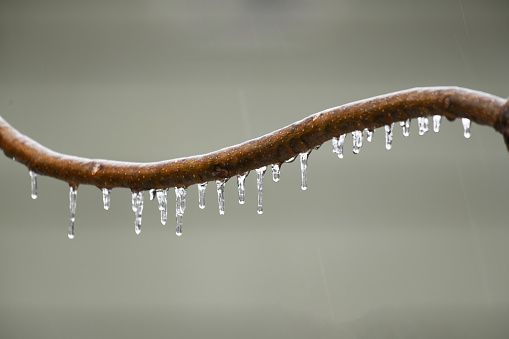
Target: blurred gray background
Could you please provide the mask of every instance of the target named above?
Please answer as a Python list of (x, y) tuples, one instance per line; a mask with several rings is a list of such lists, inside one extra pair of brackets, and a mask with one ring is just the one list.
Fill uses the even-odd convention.
[[(206, 210), (197, 208), (197, 187), (189, 187), (183, 237), (175, 237), (172, 193), (168, 225), (161, 226), (156, 203), (145, 198), (142, 233), (136, 237), (128, 189), (113, 190), (110, 211), (103, 210), (100, 190), (82, 185), (78, 190), (76, 238), (68, 241), (68, 185), (51, 178), (39, 177), (39, 199), (31, 200), (28, 169), (5, 157), (0, 157), (0, 338), (257, 338), (261, 337), (326, 338), (507, 338), (509, 334), (509, 194), (509, 157), (501, 136), (490, 128), (473, 125), (471, 139), (463, 139), (461, 123), (444, 121), (440, 132), (418, 136), (414, 120), (410, 137), (404, 138), (398, 125), (395, 130), (393, 150), (385, 151), (383, 131), (377, 129), (372, 143), (365, 143), (359, 155), (351, 154), (352, 139), (347, 137), (344, 160), (332, 155), (330, 141), (309, 156), (308, 191), (300, 191), (300, 169), (297, 163), (283, 165), (278, 184), (265, 177), (264, 215), (257, 215), (255, 175), (247, 177), (247, 205), (238, 205), (234, 180), (226, 186), (226, 215), (219, 217), (215, 190), (208, 186)], [(85, 157), (144, 162), (204, 153), (257, 137), (324, 109), (368, 97), (418, 86), (459, 85), (505, 97), (509, 95), (509, 3), (505, 1), (401, 1), (208, 0), (192, 1), (4, 1), (0, 2), (0, 114), (17, 129), (56, 151)]]

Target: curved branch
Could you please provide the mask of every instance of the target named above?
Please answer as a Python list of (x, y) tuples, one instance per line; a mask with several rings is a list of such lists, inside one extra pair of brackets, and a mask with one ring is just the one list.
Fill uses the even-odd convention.
[(261, 137), (207, 154), (159, 162), (144, 163), (121, 162), (98, 159), (89, 159), (66, 155), (52, 151), (20, 133), (0, 117), (0, 146), (6, 155), (25, 165), (33, 172), (63, 180), (76, 187), (80, 184), (94, 185), (100, 188), (126, 187), (134, 191), (173, 187), (187, 187), (194, 184), (224, 179), (272, 164), (281, 164), (285, 161), (319, 146), (327, 140), (356, 130), (373, 129), (399, 121), (424, 116), (441, 115), (453, 120), (460, 117), (469, 119), (481, 125), (487, 125), (502, 133), (509, 150), (509, 101), (490, 94), (458, 87), (428, 87), (411, 89), (359, 101), (325, 110)]

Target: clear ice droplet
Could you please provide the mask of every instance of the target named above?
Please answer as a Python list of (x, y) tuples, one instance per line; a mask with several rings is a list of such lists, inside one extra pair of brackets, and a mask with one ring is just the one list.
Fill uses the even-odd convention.
[(167, 199), (168, 189), (157, 189), (156, 192), (156, 196), (158, 200), (158, 208), (161, 213), (161, 221), (162, 225), (165, 225), (167, 221)]
[(198, 185), (199, 203), (199, 207), (200, 209), (204, 209), (205, 207), (205, 196), (207, 184), (207, 182), (199, 184)]
[(442, 116), (440, 115), (434, 115), (433, 118), (433, 126), (434, 132), (439, 132)]
[(186, 205), (186, 189), (182, 187), (175, 187), (176, 201), (176, 235), (181, 237), (182, 233), (183, 221), (183, 216), (185, 211)]
[(408, 137), (410, 133), (410, 131), (411, 119), (407, 119), (404, 121), (400, 121), (400, 126), (402, 126), (403, 134), (403, 136)]
[(280, 179), (280, 168), (279, 164), (273, 164), (272, 167), (272, 177), (274, 182), (278, 182)]
[(471, 134), (471, 120), (467, 118), (462, 118), (462, 123), (464, 130), (464, 137), (466, 138), (470, 138)]
[(111, 190), (107, 188), (103, 188), (102, 190), (103, 200), (103, 205), (105, 210), (109, 210), (110, 206), (110, 198)]
[(419, 135), (424, 135), (429, 129), (429, 122), (427, 117), (418, 117), (418, 123), (419, 131)]
[(29, 174), (31, 178), (31, 198), (33, 199), (37, 199), (37, 175), (35, 172), (31, 171), (29, 171)]
[(371, 142), (373, 137), (374, 130), (367, 128), (365, 128), (364, 131), (366, 134), (366, 140), (369, 142)]
[(385, 125), (385, 146), (387, 150), (390, 150), (392, 148), (393, 134), (394, 123), (390, 124), (392, 125)]
[(142, 216), (143, 206), (143, 192), (141, 191), (139, 192), (133, 192), (132, 195), (132, 208), (135, 213), (135, 233), (140, 235), (141, 231)]
[(154, 199), (156, 196), (156, 189), (150, 189), (149, 192), (149, 197), (150, 201), (154, 200)]
[(333, 153), (337, 154), (338, 158), (342, 159), (344, 155), (343, 148), (344, 142), (346, 135), (344, 134), (339, 137), (340, 138), (333, 137), (332, 139), (333, 149)]
[(68, 237), (69, 239), (73, 239), (75, 235), (74, 231), (75, 219), (76, 206), (77, 196), (77, 187), (70, 186), (69, 196), (70, 204), (70, 221), (68, 231)]
[(248, 174), (248, 172), (245, 172), (245, 173), (237, 175), (238, 193), (239, 200), (239, 204), (244, 204), (245, 202), (245, 181), (246, 177)]
[(301, 189), (303, 190), (307, 190), (307, 172), (308, 156), (309, 152), (305, 152), (300, 154), (301, 174)]
[(353, 140), (353, 152), (354, 154), (358, 154), (360, 151), (361, 146), (362, 148), (363, 139), (363, 135), (362, 131), (358, 130), (352, 132)]
[(263, 211), (262, 203), (263, 189), (263, 180), (266, 169), (266, 166), (264, 166), (256, 170), (257, 178), (257, 202), (258, 204), (257, 209), (257, 213), (262, 215)]
[(216, 184), (217, 188), (218, 199), (219, 213), (220, 215), (224, 215), (225, 213), (225, 204), (224, 191), (225, 187), (226, 179), (222, 179), (224, 180), (216, 180)]

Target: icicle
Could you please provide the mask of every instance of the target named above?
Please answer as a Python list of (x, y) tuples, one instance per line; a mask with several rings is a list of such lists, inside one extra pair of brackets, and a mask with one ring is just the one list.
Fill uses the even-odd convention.
[(140, 235), (141, 231), (142, 214), (143, 208), (143, 192), (139, 192), (135, 193), (134, 191), (132, 194), (132, 208), (135, 213), (135, 233)]
[(177, 237), (182, 235), (183, 217), (186, 206), (186, 189), (182, 187), (175, 187), (176, 201), (176, 233)]
[(394, 123), (390, 124), (392, 125), (385, 125), (385, 146), (387, 150), (390, 150), (392, 147), (393, 135), (393, 131)]
[(156, 196), (156, 189), (150, 189), (149, 192), (149, 197), (150, 201), (154, 200), (154, 199)]
[(162, 225), (165, 225), (167, 221), (167, 199), (168, 189), (158, 189), (156, 190), (156, 194), (158, 201), (158, 208), (161, 212), (161, 221)]
[(410, 131), (411, 119), (408, 119), (404, 121), (400, 121), (400, 126), (402, 126), (403, 132), (403, 136), (408, 137), (410, 133)]
[(200, 209), (204, 209), (205, 207), (205, 196), (207, 184), (207, 182), (199, 184), (198, 184), (199, 202), (199, 207)]
[(245, 172), (245, 173), (237, 175), (238, 192), (239, 200), (239, 204), (244, 204), (245, 202), (245, 179), (248, 173), (249, 172)]
[(75, 235), (74, 233), (75, 215), (76, 209), (77, 191), (77, 187), (70, 186), (69, 196), (70, 202), (70, 221), (68, 231), (68, 237), (69, 239), (73, 239)]
[(105, 210), (109, 210), (110, 206), (110, 196), (111, 190), (107, 188), (103, 188), (102, 190), (103, 198), (103, 205)]
[(37, 199), (37, 175), (35, 172), (31, 171), (29, 171), (29, 174), (31, 178), (31, 198), (33, 199)]
[(434, 132), (439, 132), (442, 116), (440, 115), (434, 115), (433, 118), (433, 126)]
[(219, 213), (220, 215), (224, 215), (225, 213), (224, 204), (225, 206), (224, 195), (224, 191), (225, 187), (226, 179), (222, 179), (224, 180), (216, 180), (217, 191), (218, 197)]
[(371, 142), (373, 137), (374, 130), (370, 130), (369, 128), (365, 128), (364, 131), (366, 134), (367, 135), (366, 140), (369, 142)]
[(427, 117), (418, 117), (419, 135), (424, 135), (429, 129), (429, 122)]
[(307, 190), (307, 168), (308, 156), (309, 152), (305, 152), (307, 153), (302, 153), (300, 154), (301, 172), (301, 189), (303, 190)]
[(358, 130), (352, 132), (353, 140), (353, 152), (354, 154), (358, 154), (362, 145), (363, 139), (363, 135), (362, 131)]
[(333, 137), (332, 141), (333, 147), (333, 153), (337, 154), (338, 158), (342, 159), (343, 157), (343, 148), (345, 137), (346, 135), (344, 134), (339, 137), (340, 138)]
[(466, 118), (462, 118), (462, 122), (464, 129), (464, 137), (466, 138), (470, 138), (471, 134), (471, 123), (470, 119)]
[(257, 176), (257, 187), (258, 193), (257, 197), (258, 201), (257, 213), (262, 215), (263, 211), (262, 203), (263, 187), (263, 180), (266, 169), (266, 166), (264, 166), (256, 170)]
[(273, 164), (272, 167), (272, 174), (273, 180), (274, 182), (278, 182), (280, 179), (280, 168), (279, 164)]

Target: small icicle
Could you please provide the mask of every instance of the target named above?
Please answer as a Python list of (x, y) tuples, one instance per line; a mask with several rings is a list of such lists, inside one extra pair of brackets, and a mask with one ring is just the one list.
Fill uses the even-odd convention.
[(410, 131), (411, 119), (408, 119), (404, 121), (400, 121), (400, 125), (402, 128), (403, 132), (403, 136), (408, 137), (410, 133)]
[(373, 137), (374, 130), (368, 129), (370, 128), (365, 128), (364, 131), (365, 132), (367, 136), (366, 135), (366, 140), (369, 142), (371, 142)]
[(385, 146), (388, 151), (389, 150), (392, 148), (393, 135), (393, 131), (394, 123), (390, 124), (392, 125), (385, 125), (385, 141), (386, 139)]
[(245, 179), (248, 173), (249, 172), (245, 172), (245, 173), (237, 175), (238, 192), (239, 200), (239, 204), (244, 204), (245, 202)]
[(135, 233), (140, 235), (141, 231), (142, 214), (143, 208), (143, 192), (141, 191), (136, 193), (134, 191), (132, 194), (132, 208), (134, 212), (135, 210)]
[(339, 137), (340, 138), (333, 137), (332, 139), (333, 149), (333, 153), (337, 154), (338, 158), (342, 159), (343, 157), (343, 148), (345, 137), (346, 135), (344, 134)]
[(109, 210), (110, 206), (110, 196), (111, 190), (107, 188), (103, 188), (102, 190), (103, 198), (103, 205), (105, 210)]
[(273, 180), (274, 182), (278, 182), (280, 179), (280, 168), (279, 164), (273, 164), (272, 167), (272, 174)]
[(266, 169), (266, 166), (264, 166), (256, 170), (257, 176), (257, 187), (258, 193), (257, 198), (258, 202), (257, 213), (259, 214), (263, 214), (262, 200), (263, 190), (263, 180)]
[(31, 198), (33, 199), (37, 199), (37, 175), (35, 172), (31, 171), (29, 171), (29, 174), (31, 178)]
[(462, 124), (464, 128), (464, 137), (466, 138), (470, 138), (471, 134), (471, 123), (470, 119), (466, 118), (462, 118)]
[(149, 192), (149, 197), (150, 201), (154, 200), (154, 199), (156, 196), (156, 189), (150, 189)]
[(363, 139), (363, 135), (362, 131), (358, 130), (352, 132), (353, 140), (353, 152), (354, 154), (358, 154), (362, 145)]
[(74, 231), (75, 219), (76, 206), (77, 194), (77, 187), (70, 186), (69, 196), (70, 202), (70, 221), (68, 231), (68, 237), (69, 239), (73, 239), (75, 235)]
[(309, 152), (305, 152), (300, 154), (301, 174), (301, 189), (303, 190), (307, 190), (307, 170), (308, 156)]
[(439, 132), (442, 116), (440, 115), (434, 115), (433, 118), (433, 126), (434, 132)]
[(186, 205), (186, 189), (182, 187), (175, 187), (176, 201), (176, 235), (181, 237), (182, 233), (183, 221), (183, 216), (185, 211)]
[(429, 129), (429, 122), (427, 117), (418, 117), (419, 135), (424, 135)]
[(225, 187), (226, 179), (222, 179), (224, 180), (216, 180), (217, 192), (218, 196), (219, 214), (224, 216), (225, 212), (224, 206), (225, 208), (224, 191)]
[(205, 207), (205, 196), (207, 184), (207, 182), (199, 184), (198, 184), (199, 202), (199, 207), (200, 209), (204, 209)]
[(156, 190), (156, 194), (158, 201), (158, 208), (161, 212), (161, 221), (162, 225), (165, 225), (167, 221), (167, 199), (168, 189), (158, 189)]

